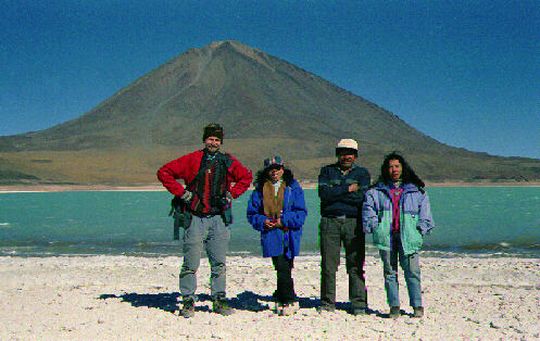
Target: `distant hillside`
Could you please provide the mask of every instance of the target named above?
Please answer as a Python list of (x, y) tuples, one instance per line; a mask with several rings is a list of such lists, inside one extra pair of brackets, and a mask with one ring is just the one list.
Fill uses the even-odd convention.
[(202, 49), (191, 49), (127, 86), (81, 117), (41, 131), (0, 138), (0, 182), (27, 181), (122, 184), (155, 182), (155, 170), (159, 165), (185, 152), (201, 147), (201, 129), (207, 122), (220, 122), (225, 128), (224, 148), (236, 155), (250, 167), (257, 169), (264, 157), (273, 153), (282, 154), (299, 177), (315, 179), (320, 165), (333, 161), (334, 146), (341, 137), (354, 138), (360, 142), (360, 159), (376, 176), (383, 154), (393, 150), (401, 151), (425, 179), (432, 180), (497, 180), (528, 181), (540, 179), (540, 160), (523, 158), (506, 158), (477, 153), (445, 145), (418, 131), (390, 112), (323, 79), (276, 57), (234, 41), (213, 42)]

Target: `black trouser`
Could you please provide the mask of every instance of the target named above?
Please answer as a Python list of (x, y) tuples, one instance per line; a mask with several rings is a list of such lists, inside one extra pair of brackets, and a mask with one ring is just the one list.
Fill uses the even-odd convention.
[(294, 283), (292, 277), (293, 259), (288, 259), (283, 255), (272, 257), (272, 261), (275, 269), (277, 273), (277, 289), (274, 294), (275, 298), (278, 303), (288, 304), (294, 302), (296, 299), (296, 295), (294, 289)]
[(358, 308), (367, 308), (367, 293), (365, 285), (364, 265), (365, 259), (365, 235), (356, 218), (334, 218), (322, 217), (320, 225), (320, 249), (322, 258), (321, 267), (321, 301), (323, 305), (327, 305), (334, 306), (336, 299), (336, 274), (340, 261), (341, 243), (345, 247), (346, 267), (349, 279), (349, 298), (353, 309)]

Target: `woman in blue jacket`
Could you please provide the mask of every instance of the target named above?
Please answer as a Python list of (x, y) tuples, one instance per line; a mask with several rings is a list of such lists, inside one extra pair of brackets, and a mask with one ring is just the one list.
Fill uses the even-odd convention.
[(423, 242), (423, 236), (434, 227), (428, 196), (424, 189), (424, 183), (415, 173), (402, 156), (396, 153), (392, 153), (386, 156), (381, 168), (381, 174), (377, 184), (366, 193), (362, 211), (362, 216), (364, 232), (373, 234), (373, 242), (378, 248), (383, 264), (384, 276), (387, 299), (390, 309), (390, 317), (397, 318), (401, 315), (400, 307), (398, 277), (398, 259), (404, 273), (408, 291), (410, 304), (413, 308), (413, 317), (422, 317), (424, 312), (421, 294), (421, 283), (419, 259), (419, 251)]
[(277, 274), (277, 289), (274, 294), (276, 301), (276, 312), (280, 315), (290, 315), (295, 313), (298, 308), (292, 275), (293, 261), (295, 256), (299, 254), (302, 229), (307, 213), (303, 191), (299, 183), (295, 180), (291, 171), (284, 167), (281, 157), (275, 156), (264, 161), (264, 169), (257, 173), (255, 184), (255, 189), (252, 193), (247, 206), (247, 218), (254, 229), (260, 232), (263, 257), (272, 257), (272, 261)]

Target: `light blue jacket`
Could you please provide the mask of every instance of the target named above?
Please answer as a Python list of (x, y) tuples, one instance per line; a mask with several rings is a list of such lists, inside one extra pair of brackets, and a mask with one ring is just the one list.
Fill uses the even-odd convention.
[(260, 231), (261, 237), (261, 242), (263, 253), (263, 257), (269, 257), (278, 256), (284, 254), (289, 260), (299, 254), (302, 233), (302, 229), (307, 213), (303, 190), (297, 181), (293, 179), (285, 188), (283, 209), (281, 216), (282, 224), (288, 228), (288, 232), (277, 228), (269, 230), (265, 230), (264, 223), (267, 218), (264, 213), (263, 200), (262, 192), (260, 188), (255, 189), (252, 193), (247, 206), (247, 218), (249, 222), (255, 230)]
[[(412, 254), (420, 250), (423, 243), (423, 236), (429, 232), (434, 226), (428, 195), (422, 190), (413, 184), (408, 183), (402, 185), (403, 191), (399, 202), (400, 208), (400, 235), (404, 253), (407, 255)], [(390, 187), (383, 183), (378, 183), (376, 186), (367, 191), (363, 205), (362, 212), (363, 229), (365, 233), (373, 233), (373, 242), (381, 250), (390, 250), (390, 243), (392, 219), (392, 204), (390, 194)]]

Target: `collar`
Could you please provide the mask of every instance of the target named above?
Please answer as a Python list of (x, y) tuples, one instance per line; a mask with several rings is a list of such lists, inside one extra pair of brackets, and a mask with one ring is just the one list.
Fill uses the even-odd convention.
[[(379, 182), (375, 187), (376, 189), (384, 192), (388, 194), (389, 194), (391, 189), (395, 187), (393, 183), (388, 183)], [(411, 183), (401, 183), (401, 186), (400, 186), (403, 190), (403, 195), (404, 193), (420, 191), (418, 187), (415, 185)]]
[(283, 181), (283, 179), (281, 179), (275, 182), (270, 181), (274, 187), (279, 187)]
[(203, 158), (204, 156), (205, 160), (212, 161), (216, 159), (216, 158), (220, 153), (220, 151), (219, 150), (214, 153), (210, 153), (206, 148), (204, 149), (203, 150)]
[[(353, 163), (351, 167), (347, 172), (348, 173), (349, 173), (355, 169), (359, 167), (356, 163)], [(339, 164), (339, 162), (336, 162), (334, 165), (335, 169), (336, 167), (343, 175), (343, 172)]]

